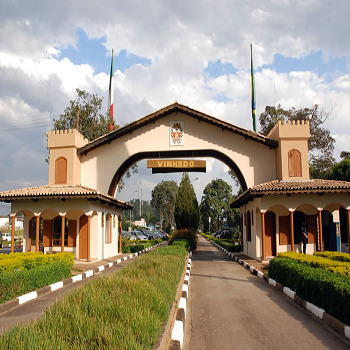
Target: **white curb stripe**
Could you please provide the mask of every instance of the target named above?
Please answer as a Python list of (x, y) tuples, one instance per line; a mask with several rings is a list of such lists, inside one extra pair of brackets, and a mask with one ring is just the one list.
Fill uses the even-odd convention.
[(109, 262), (108, 266), (111, 267), (114, 265), (114, 262)]
[(350, 338), (350, 327), (345, 325), (344, 327), (344, 331), (345, 335), (349, 340)]
[(187, 268), (186, 273), (188, 273), (190, 276), (190, 270), (188, 269)]
[(249, 269), (252, 273), (256, 270), (255, 269), (253, 266), (250, 266)]
[(276, 287), (276, 281), (270, 278), (269, 279), (269, 284), (275, 287)]
[(127, 259), (127, 257), (124, 257), (123, 260), (126, 261)]
[(261, 271), (257, 271), (258, 278), (259, 277), (263, 279), (264, 275)]
[(50, 285), (51, 291), (52, 292), (59, 289), (63, 287), (63, 281), (59, 281), (61, 282), (54, 283)]
[(98, 267), (97, 268), (99, 272), (100, 272), (104, 270), (106, 268), (102, 265)]
[(77, 275), (72, 277), (72, 282), (74, 283), (80, 280), (82, 280), (82, 274)]
[(182, 287), (182, 291), (186, 292), (188, 297), (188, 285), (184, 284)]
[(180, 300), (178, 307), (180, 309), (184, 309), (184, 314), (186, 318), (186, 298), (181, 297)]
[(307, 302), (306, 301), (306, 306), (307, 310), (308, 310), (321, 319), (323, 319), (323, 315), (325, 311), (325, 310), (318, 307), (311, 303)]
[(93, 270), (90, 270), (85, 272), (85, 277), (87, 278), (92, 276), (93, 274)]
[(38, 292), (34, 291), (23, 295), (19, 297), (16, 298), (19, 300), (20, 305), (29, 301), (33, 299), (37, 298), (37, 293)]
[(189, 284), (189, 277), (187, 274), (184, 279), (184, 281), (188, 281), (188, 286)]
[(247, 263), (245, 262), (243, 262), (243, 266), (246, 267), (247, 267)]
[(133, 257), (133, 255), (130, 255), (129, 258), (132, 259)]
[(294, 291), (287, 287), (284, 287), (283, 290), (284, 293), (293, 300), (294, 300), (295, 295), (296, 293)]
[(180, 342), (180, 347), (182, 348), (184, 332), (183, 329), (183, 322), (178, 320), (175, 320), (174, 329), (173, 327), (172, 334), (172, 340), (176, 340)]
[(118, 264), (121, 263), (121, 259), (117, 259), (116, 263)]

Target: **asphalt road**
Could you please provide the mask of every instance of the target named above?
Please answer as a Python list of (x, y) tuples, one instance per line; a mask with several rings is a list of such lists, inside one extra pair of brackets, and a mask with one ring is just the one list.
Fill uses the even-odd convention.
[(328, 328), (321, 321), (311, 314), (298, 306), (282, 293), (278, 291), (259, 278), (250, 274), (246, 269), (234, 261), (207, 241), (202, 236), (199, 240), (198, 249), (193, 253), (191, 272), (190, 285), (183, 350), (244, 349), (252, 350), (257, 349), (318, 349), (350, 349), (350, 343)]
[[(7, 254), (11, 253), (11, 247), (2, 247), (4, 248), (0, 248), (0, 254)], [(15, 252), (22, 252), (23, 250), (23, 248), (20, 248), (20, 249), (16, 247), (15, 248)]]

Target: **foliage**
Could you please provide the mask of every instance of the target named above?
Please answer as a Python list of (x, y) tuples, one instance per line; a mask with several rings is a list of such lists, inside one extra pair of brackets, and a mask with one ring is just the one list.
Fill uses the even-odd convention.
[[(54, 123), (54, 130), (76, 129), (85, 137), (90, 141), (92, 141), (112, 131), (110, 129), (111, 122), (113, 125), (113, 130), (117, 130), (120, 125), (115, 124), (115, 120), (111, 118), (109, 110), (103, 115), (101, 112), (103, 98), (99, 98), (97, 94), (91, 94), (78, 88), (76, 90), (78, 98), (70, 101), (70, 105), (64, 110), (64, 114), (60, 115), (59, 119), (53, 119)], [(132, 173), (138, 173), (137, 163), (131, 167)], [(124, 187), (124, 183), (122, 179), (118, 186), (119, 192)], [(78, 110), (79, 112), (79, 126), (77, 127), (77, 120)], [(129, 170), (126, 175), (128, 179), (131, 175)]]
[(350, 159), (346, 158), (337, 163), (332, 167), (332, 170), (330, 175), (330, 179), (335, 180), (350, 181)]
[(330, 271), (334, 273), (338, 273), (348, 277), (350, 277), (350, 262), (344, 262), (327, 258), (317, 255), (310, 255), (293, 252), (287, 252), (277, 254), (282, 257), (291, 259), (308, 265), (312, 267), (326, 269), (324, 270)]
[(235, 220), (234, 216), (235, 216), (236, 211), (230, 208), (230, 204), (234, 199), (232, 192), (232, 187), (225, 182), (224, 180), (220, 179), (216, 179), (211, 181), (205, 188), (203, 192), (202, 200), (200, 206), (200, 211), (202, 223), (204, 226), (204, 231), (208, 231), (209, 227), (209, 217), (211, 217), (211, 231), (219, 229), (220, 223), (222, 226), (225, 220), (227, 220), (229, 226)]
[(182, 246), (167, 246), (145, 255), (140, 256), (136, 261), (113, 274), (96, 279), (66, 295), (48, 309), (43, 317), (36, 322), (29, 325), (18, 326), (1, 335), (0, 341), (3, 348), (14, 349), (22, 348), (24, 343), (33, 349), (135, 349), (150, 349), (157, 344), (163, 326), (167, 320), (185, 264), (186, 249)]
[(64, 278), (67, 278), (71, 276), (71, 271), (70, 267), (63, 263), (56, 263), (37, 267), (30, 270), (19, 271), (15, 271), (4, 274), (0, 274), (0, 303), (3, 303), (19, 296), (51, 284), (60, 281)]
[(3, 254), (0, 255), (0, 273), (6, 273), (11, 272), (15, 270), (30, 270), (30, 269), (45, 265), (57, 263), (62, 263), (66, 265), (71, 269), (74, 265), (74, 254), (68, 252), (64, 253), (50, 254), (44, 254), (41, 252), (28, 252), (26, 253), (11, 253), (7, 255)]
[(350, 152), (348, 151), (342, 151), (340, 154), (340, 158), (345, 159), (350, 159)]
[(156, 211), (160, 218), (161, 230), (163, 229), (163, 225), (164, 221), (168, 221), (168, 224), (166, 228), (166, 232), (170, 233), (171, 227), (174, 226), (174, 219), (175, 203), (178, 190), (178, 186), (175, 181), (162, 181), (153, 188), (152, 193), (152, 197), (151, 204)]
[(197, 247), (197, 241), (196, 232), (192, 230), (186, 229), (183, 229), (175, 231), (171, 238), (168, 242), (169, 245), (173, 244), (174, 241), (179, 240), (187, 240), (189, 243), (192, 251), (194, 251)]
[[(91, 94), (83, 90), (76, 89), (78, 97), (74, 100), (70, 100), (70, 105), (65, 109), (64, 114), (60, 115), (59, 119), (54, 119), (54, 128), (57, 130), (76, 129), (77, 123), (77, 114), (79, 110), (79, 124), (78, 131), (90, 141), (94, 140), (99, 137), (104, 135), (110, 131), (109, 125), (111, 121), (110, 116), (101, 114), (103, 98), (99, 98), (96, 94)], [(119, 128), (119, 125), (115, 125), (113, 120), (114, 130)]]
[(216, 239), (218, 238), (213, 237), (211, 240), (225, 249), (229, 252), (240, 252), (241, 250), (241, 246), (238, 244), (233, 243), (226, 240)]
[(310, 135), (309, 144), (310, 174), (311, 178), (327, 178), (329, 172), (335, 161), (333, 155), (335, 139), (330, 135), (330, 131), (322, 126), (332, 113), (334, 108), (330, 108), (327, 110), (320, 109), (317, 104), (311, 108), (297, 109), (294, 107), (288, 110), (283, 110), (279, 104), (277, 108), (273, 106), (266, 106), (265, 111), (260, 114), (259, 120), (262, 134), (267, 135), (278, 121), (303, 120), (310, 120)]
[(183, 173), (180, 185), (179, 186), (176, 198), (175, 207), (175, 220), (177, 229), (183, 229), (185, 228), (196, 231), (199, 225), (199, 210), (198, 203), (194, 189), (191, 183), (189, 178), (188, 173)]
[(318, 268), (314, 268), (305, 264), (286, 258), (278, 257), (271, 260), (269, 266), (269, 277), (275, 280), (283, 285), (295, 291), (297, 295), (323, 309), (329, 314), (337, 318), (346, 324), (350, 325), (350, 280), (348, 277)]
[(146, 219), (147, 224), (156, 224), (157, 220), (156, 213), (155, 209), (151, 205), (150, 201), (146, 200), (142, 200), (141, 203), (141, 207), (142, 211), (140, 216), (140, 199), (131, 199), (127, 202), (133, 206), (133, 207), (131, 215), (130, 214), (130, 211), (123, 211), (123, 214), (122, 219), (124, 223), (124, 220), (127, 228), (129, 226), (130, 216), (131, 216), (131, 218), (132, 222), (134, 220), (138, 220), (142, 217)]
[(350, 263), (350, 254), (348, 253), (343, 253), (332, 251), (326, 251), (324, 252), (315, 252), (314, 255), (317, 256), (325, 257), (325, 258), (343, 262), (346, 262)]

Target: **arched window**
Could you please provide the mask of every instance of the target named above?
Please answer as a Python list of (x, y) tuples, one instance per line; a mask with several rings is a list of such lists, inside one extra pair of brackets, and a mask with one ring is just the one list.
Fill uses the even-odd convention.
[(247, 230), (246, 228), (247, 234), (247, 241), (251, 241), (251, 215), (249, 210), (247, 213), (247, 220), (246, 224)]
[(63, 157), (60, 157), (56, 159), (55, 164), (55, 184), (66, 184), (67, 182), (67, 159)]
[[(52, 245), (55, 246), (61, 246), (61, 236), (62, 218), (59, 216), (58, 216), (52, 220)], [(68, 221), (69, 220), (65, 219), (65, 227), (64, 242), (64, 246), (68, 247)]]
[(111, 243), (112, 241), (112, 218), (111, 214), (108, 213), (106, 216), (105, 234), (105, 243)]
[(289, 177), (301, 177), (302, 175), (301, 156), (301, 154), (298, 150), (294, 149), (293, 149), (288, 152), (288, 169)]
[(251, 211), (251, 225), (253, 226), (254, 225), (253, 214), (253, 208)]
[[(36, 217), (35, 217), (31, 219), (29, 225), (29, 237), (31, 240), (31, 245), (35, 246), (36, 244)], [(44, 219), (40, 218), (39, 236), (39, 245), (41, 245), (43, 241)]]

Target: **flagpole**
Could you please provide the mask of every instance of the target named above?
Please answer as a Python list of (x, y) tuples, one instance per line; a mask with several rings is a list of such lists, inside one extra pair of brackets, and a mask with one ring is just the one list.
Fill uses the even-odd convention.
[(253, 128), (254, 132), (256, 132), (256, 104), (255, 87), (254, 72), (253, 63), (252, 48), (252, 44), (250, 45), (251, 53), (251, 96), (252, 110)]
[(113, 131), (113, 119), (114, 115), (113, 110), (113, 77), (114, 73), (113, 68), (113, 62), (114, 50), (112, 47), (112, 52), (111, 67), (110, 74), (109, 91), (108, 110), (110, 114), (110, 131)]

